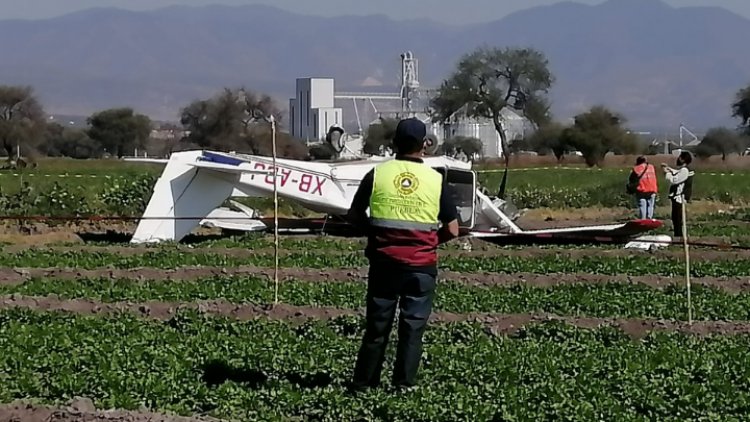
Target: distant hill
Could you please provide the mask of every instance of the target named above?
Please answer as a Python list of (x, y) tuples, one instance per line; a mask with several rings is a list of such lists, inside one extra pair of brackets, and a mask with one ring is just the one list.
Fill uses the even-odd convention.
[(338, 87), (352, 90), (364, 85), (397, 83), (399, 67), (398, 56), (409, 49), (419, 58), (422, 84), (436, 86), (452, 69), (460, 55), (481, 44), (536, 47), (547, 54), (557, 81), (553, 91), (554, 113), (565, 119), (593, 104), (602, 102), (629, 116), (633, 127), (674, 128), (682, 121), (694, 127), (732, 123), (728, 116), (733, 93), (750, 80), (750, 55), (745, 54), (745, 40), (750, 39), (750, 21), (719, 8), (673, 8), (657, 0), (612, 0), (593, 7), (569, 2), (524, 10), (489, 24), (455, 27), (425, 21), (397, 22), (381, 16), (323, 18), (299, 15), (264, 6), (171, 7), (149, 12), (129, 12), (116, 9), (93, 9), (52, 19), (31, 21), (13, 20), (0, 21), (0, 38), (10, 42), (0, 43), (0, 82), (33, 84), (49, 112), (82, 115), (107, 107), (128, 105), (159, 119), (175, 119), (179, 109), (193, 99), (209, 96), (224, 86), (245, 86), (275, 95), (283, 108), (293, 92), (296, 76), (335, 76)]

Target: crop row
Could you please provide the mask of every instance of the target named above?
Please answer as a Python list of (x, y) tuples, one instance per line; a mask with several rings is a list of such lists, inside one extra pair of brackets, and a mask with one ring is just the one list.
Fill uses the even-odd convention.
[[(62, 179), (74, 181), (70, 183), (58, 180), (50, 183), (48, 179), (35, 179), (31, 182), (24, 180), (16, 186), (12, 183), (3, 183), (0, 187), (0, 214), (8, 216), (60, 216), (69, 217), (95, 215), (130, 215), (142, 213), (150, 199), (152, 187), (157, 178), (147, 175), (116, 176), (109, 179), (85, 179), (88, 183), (82, 183), (82, 179)], [(91, 180), (99, 180), (93, 187)]]
[[(688, 229), (690, 238), (703, 237), (724, 237), (729, 238), (732, 242), (745, 246), (750, 243), (750, 226), (747, 222), (731, 221), (699, 221), (689, 222)], [(672, 228), (670, 223), (665, 218), (665, 224), (655, 233), (672, 234)]]
[[(563, 316), (664, 319), (687, 320), (686, 293), (684, 287), (670, 286), (664, 289), (654, 289), (643, 285), (618, 283), (561, 285), (552, 287), (536, 287), (519, 285), (485, 287), (469, 286), (453, 281), (441, 281), (438, 286), (434, 310), (455, 313), (494, 313), (513, 314), (548, 313)], [(189, 281), (85, 279), (75, 280), (33, 279), (16, 286), (0, 286), (0, 294), (9, 295), (41, 296), (56, 295), (63, 299), (92, 299), (108, 303), (160, 301), (167, 302), (189, 302), (221, 299), (236, 303), (269, 304), (273, 299), (273, 285), (268, 279), (251, 277), (213, 277)], [(364, 282), (325, 282), (285, 281), (280, 284), (280, 299), (285, 303), (297, 306), (313, 306), (358, 309), (364, 306), (366, 287)], [(750, 320), (750, 293), (731, 294), (716, 288), (695, 286), (692, 293), (695, 318), (699, 320)]]
[[(86, 246), (99, 247), (110, 246), (157, 249), (171, 246), (199, 248), (264, 249), (274, 248), (273, 237), (261, 235), (231, 236), (219, 238), (209, 235), (189, 235), (181, 243), (169, 242), (148, 245), (123, 243), (130, 240), (129, 235), (118, 235), (120, 243), (110, 240), (106, 240), (86, 242)], [(313, 236), (299, 237), (280, 235), (279, 246), (283, 251), (297, 249), (323, 251), (362, 251), (365, 246), (365, 238), (348, 238), (329, 236)], [(691, 224), (689, 236), (692, 242), (707, 243), (705, 237), (713, 238), (718, 237), (724, 238), (722, 242), (728, 242), (734, 245), (746, 247), (750, 246), (750, 223), (704, 222)], [(559, 245), (497, 245), (483, 240), (465, 237), (441, 245), (438, 250), (445, 251), (463, 250), (466, 242), (470, 242), (473, 250), (521, 250), (531, 248), (553, 250), (568, 250), (589, 249), (593, 251), (621, 249), (624, 245), (602, 243)], [(671, 224), (667, 222), (652, 234), (672, 234)], [(79, 243), (64, 243), (52, 244), (58, 246), (75, 246)], [(714, 243), (715, 239), (709, 239), (708, 243)]]
[[(121, 244), (117, 246), (158, 249), (175, 246), (181, 247), (186, 245), (197, 248), (232, 248), (265, 249), (274, 248), (274, 240), (272, 236), (259, 234), (247, 234), (245, 235), (230, 236), (219, 238), (215, 238), (211, 236), (190, 236), (180, 244), (173, 242), (164, 242), (157, 244)], [(279, 247), (284, 250), (293, 249), (361, 251), (365, 246), (365, 240), (360, 238), (352, 238), (325, 236), (308, 236), (298, 237), (281, 235), (279, 239)], [(110, 246), (113, 242), (103, 241), (86, 242), (86, 246)], [(458, 247), (452, 242), (442, 247), (449, 245)]]
[[(12, 215), (28, 214), (61, 216), (94, 214), (98, 213), (138, 215), (143, 212), (158, 174), (152, 167), (144, 167), (140, 171), (136, 168), (106, 173), (96, 170), (98, 179), (31, 177), (17, 178), (5, 177), (0, 192), (0, 212)], [(598, 172), (596, 177), (571, 177), (570, 169), (514, 173), (507, 196), (520, 208), (576, 208), (597, 206), (633, 208), (632, 197), (624, 193), (623, 185), (626, 174), (618, 171), (608, 171)], [(743, 204), (750, 200), (750, 190), (744, 183), (737, 183), (738, 177), (726, 177), (703, 174), (695, 185), (694, 198), (730, 204)], [(285, 213), (297, 215), (309, 215), (309, 211), (287, 201), (282, 201), (281, 206)], [(479, 179), (493, 192), (499, 184), (498, 174), (483, 174)], [(265, 211), (269, 209), (269, 200), (250, 200), (248, 203)], [(662, 189), (658, 201), (659, 205), (668, 205), (666, 189)]]
[(655, 333), (636, 343), (616, 329), (583, 330), (557, 324), (533, 325), (511, 338), (489, 336), (478, 326), (459, 324), (433, 326), (426, 332), (421, 388), (395, 394), (386, 387), (353, 396), (343, 388), (349, 378), (361, 333), (361, 319), (345, 318), (296, 326), (265, 320), (239, 322), (184, 313), (163, 323), (122, 316), (116, 318), (84, 317), (26, 311), (1, 311), (0, 316), (0, 401), (29, 397), (47, 402), (64, 401), (73, 396), (91, 396), (99, 406), (132, 409), (144, 406), (157, 410), (254, 420), (286, 420), (297, 417), (306, 420), (619, 420), (744, 420), (750, 413), (750, 367), (744, 364), (750, 359), (750, 340), (747, 336), (703, 338), (674, 334)]
[[(279, 239), (279, 246), (283, 249), (345, 250), (352, 251), (358, 251), (365, 248), (365, 238), (347, 238), (330, 236), (310, 236), (300, 237), (281, 235)], [(732, 223), (716, 221), (712, 222), (697, 222), (689, 225), (689, 235), (692, 241), (700, 241), (700, 237), (727, 237), (733, 243), (743, 245), (750, 244), (750, 223), (738, 222)], [(249, 234), (244, 236), (231, 236), (220, 238), (209, 236), (187, 236), (180, 244), (198, 248), (271, 248), (275, 245), (271, 236)], [(441, 250), (453, 250), (462, 249), (466, 241), (471, 242), (475, 249), (485, 249), (510, 250), (526, 248), (531, 246), (507, 245), (498, 245), (478, 239), (464, 237), (439, 246)], [(535, 245), (534, 248), (558, 249), (564, 248), (565, 250), (586, 248), (596, 250), (622, 248), (622, 244), (602, 244), (592, 243), (579, 245)], [(177, 244), (171, 241), (159, 244), (140, 245), (119, 243), (119, 246), (158, 248)], [(672, 234), (671, 223), (667, 222), (654, 234)], [(112, 246), (112, 241), (103, 240), (99, 241), (86, 242), (92, 246)], [(122, 241), (130, 240), (128, 236), (122, 235)]]
[[(671, 276), (681, 276), (684, 272), (684, 264), (680, 260), (641, 255), (615, 256), (610, 257), (593, 255), (574, 258), (552, 255), (531, 258), (505, 256), (500, 252), (495, 256), (445, 256), (440, 260), (442, 269), (460, 272), (530, 273), (543, 274), (562, 273), (583, 273), (613, 275), (642, 275), (649, 274)], [(0, 255), (0, 266), (37, 268), (54, 267), (90, 269), (101, 268), (134, 268), (147, 267), (171, 269), (189, 266), (234, 267), (245, 265), (271, 266), (275, 263), (273, 253), (259, 253), (246, 257), (241, 257), (212, 253), (192, 254), (169, 249), (150, 251), (135, 255), (123, 255), (114, 253), (70, 251), (60, 252), (37, 249), (27, 249), (13, 254), (7, 253)], [(296, 251), (280, 257), (280, 265), (284, 267), (325, 269), (336, 268), (353, 268), (367, 265), (367, 261), (361, 252), (321, 253), (317, 251)], [(692, 275), (697, 277), (750, 276), (750, 260), (729, 260), (701, 261), (691, 263)]]

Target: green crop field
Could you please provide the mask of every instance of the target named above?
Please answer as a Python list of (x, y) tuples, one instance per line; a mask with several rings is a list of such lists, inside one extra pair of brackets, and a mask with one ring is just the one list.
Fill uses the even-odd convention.
[[(0, 215), (66, 216), (115, 215), (139, 216), (143, 211), (151, 194), (151, 188), (156, 181), (163, 165), (127, 162), (115, 160), (86, 160), (48, 159), (41, 162), (39, 167), (18, 173), (6, 171), (0, 173)], [(545, 210), (608, 209), (621, 217), (634, 207), (632, 198), (623, 192), (629, 166), (625, 165), (600, 169), (591, 169), (577, 165), (545, 167), (512, 168), (509, 177), (507, 197), (520, 208), (538, 211)], [(708, 165), (699, 169), (694, 186), (694, 200), (701, 204), (714, 204), (708, 208), (746, 207), (750, 201), (750, 169), (725, 169), (720, 166)], [(492, 192), (496, 192), (502, 178), (501, 166), (497, 165), (481, 165), (478, 183)], [(298, 217), (308, 215), (308, 211), (298, 205), (281, 199), (280, 210), (281, 215)], [(663, 218), (668, 218), (668, 202), (665, 182), (661, 182), (660, 194), (657, 200), (658, 214)], [(241, 199), (246, 203), (267, 213), (273, 209), (270, 199)], [(737, 231), (726, 234), (730, 236), (740, 235)]]
[[(367, 265), (363, 252), (364, 240), (319, 236), (291, 236), (280, 239), (278, 303), (275, 296), (273, 239), (266, 235), (222, 236), (197, 233), (179, 244), (129, 245), (127, 232), (103, 233), (109, 226), (69, 229), (64, 225), (40, 228), (30, 237), (8, 221), (5, 230), (22, 234), (0, 239), (0, 401), (0, 420), (18, 399), (59, 409), (72, 420), (93, 420), (64, 407), (75, 398), (89, 398), (97, 408), (130, 412), (120, 420), (145, 420), (145, 412), (234, 421), (682, 421), (741, 421), (750, 419), (750, 253), (749, 172), (740, 167), (724, 172), (721, 168), (701, 167), (696, 178), (696, 199), (691, 216), (691, 325), (688, 310), (683, 249), (678, 246), (650, 252), (626, 250), (617, 245), (500, 247), (479, 241), (455, 241), (440, 247), (440, 273), (432, 323), (427, 330), (418, 388), (398, 392), (388, 385), (355, 395), (347, 390), (363, 328)], [(118, 162), (50, 160), (21, 175), (0, 172), (0, 213), (7, 215), (139, 215), (148, 200), (161, 167)], [(569, 165), (542, 169), (514, 168), (509, 177), (509, 195), (528, 212), (528, 223), (547, 218), (596, 221), (625, 218), (634, 211), (623, 191), (628, 166), (591, 170)], [(503, 173), (490, 172), (479, 175), (483, 185), (494, 192)], [(390, 372), (395, 352), (390, 345), (384, 369)], [(286, 203), (285, 214), (301, 213), (300, 209)], [(733, 246), (724, 249), (702, 245), (717, 243)], [(71, 237), (53, 237), (70, 229)]]

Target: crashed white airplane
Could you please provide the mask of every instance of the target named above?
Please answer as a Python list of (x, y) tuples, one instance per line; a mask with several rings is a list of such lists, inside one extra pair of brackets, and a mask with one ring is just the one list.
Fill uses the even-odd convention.
[[(273, 160), (269, 157), (207, 151), (187, 151), (172, 154), (169, 160), (131, 160), (167, 163), (165, 168), (154, 189), (153, 195), (132, 239), (131, 243), (150, 243), (181, 240), (199, 225), (241, 231), (264, 231), (272, 227), (274, 219), (261, 219), (254, 210), (235, 202), (231, 205), (239, 211), (218, 207), (230, 197), (272, 197), (274, 189)], [(630, 247), (645, 249), (668, 243), (672, 240), (661, 236), (636, 239), (636, 237), (661, 226), (661, 222), (654, 220), (639, 220), (607, 225), (574, 227), (525, 231), (513, 222), (520, 216), (511, 203), (486, 195), (478, 188), (476, 173), (471, 170), (471, 164), (444, 156), (425, 157), (425, 163), (441, 172), (453, 189), (460, 216), (460, 226), (467, 235), (498, 244), (538, 242), (611, 242), (632, 241)], [(373, 157), (366, 160), (331, 163), (276, 159), (277, 197), (296, 202), (314, 212), (324, 214), (330, 218), (292, 220), (284, 229), (321, 229), (327, 232), (354, 230), (342, 218), (347, 212), (361, 179), (378, 163), (391, 157)]]

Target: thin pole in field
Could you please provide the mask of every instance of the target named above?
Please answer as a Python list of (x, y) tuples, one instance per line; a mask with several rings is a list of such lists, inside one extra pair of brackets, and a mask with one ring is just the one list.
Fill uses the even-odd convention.
[(278, 206), (277, 173), (276, 162), (277, 156), (276, 133), (276, 122), (273, 114), (270, 118), (272, 133), (272, 148), (273, 170), (273, 176), (274, 184), (273, 188), (274, 202), (274, 257), (275, 261), (274, 268), (274, 304), (279, 304), (279, 280), (278, 276), (279, 266), (279, 244), (278, 221)]
[(682, 232), (685, 260), (685, 276), (687, 291), (688, 319), (688, 323), (692, 326), (692, 306), (691, 289), (690, 266), (689, 244), (688, 240), (687, 221), (686, 216), (687, 214), (686, 209), (687, 205), (683, 194), (681, 208), (682, 220)]

